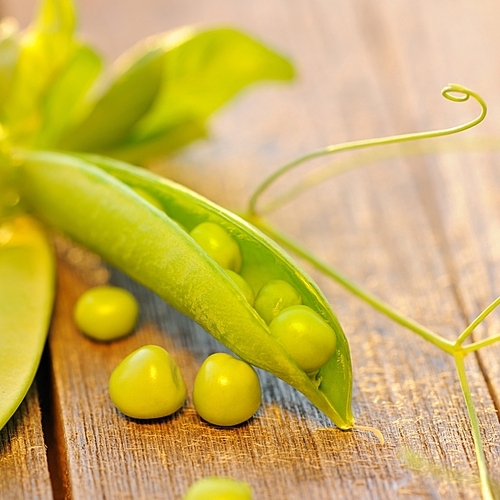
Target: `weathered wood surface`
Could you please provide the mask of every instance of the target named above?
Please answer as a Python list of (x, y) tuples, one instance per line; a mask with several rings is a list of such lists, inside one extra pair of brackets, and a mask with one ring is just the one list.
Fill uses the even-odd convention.
[(47, 499), (52, 498), (52, 490), (48, 466), (45, 442), (41, 423), (40, 400), (36, 386), (34, 385), (12, 419), (8, 423), (0, 432), (0, 497), (6, 500), (29, 499), (34, 498)]
[[(128, 353), (147, 342), (165, 346), (177, 360), (190, 388), (201, 360), (221, 347), (198, 327), (119, 273), (111, 272), (110, 281), (129, 288), (138, 295), (143, 309), (138, 333), (112, 345), (98, 345), (78, 335), (71, 320), (72, 305), (83, 289), (106, 278), (106, 271), (94, 258), (62, 244), (57, 305), (48, 347), (48, 366), (52, 374), (52, 389), (40, 388), (51, 410), (44, 427), (54, 493), (75, 498), (180, 498), (190, 482), (206, 475), (226, 475), (250, 481), (257, 499), (395, 498), (479, 499), (472, 440), (453, 361), (419, 338), (380, 316), (312, 270), (341, 320), (350, 341), (354, 367), (354, 411), (359, 423), (379, 427), (388, 440), (383, 447), (369, 434), (338, 431), (298, 394), (272, 377), (262, 373), (264, 403), (256, 418), (235, 429), (215, 429), (198, 420), (190, 400), (176, 417), (143, 424), (124, 418), (114, 409), (107, 395), (107, 380), (114, 366)], [(191, 23), (231, 23), (254, 34), (293, 57), (300, 77), (290, 86), (260, 86), (237, 100), (213, 120), (213, 138), (154, 168), (225, 206), (239, 208), (265, 174), (293, 157), (329, 143), (449, 126), (467, 121), (477, 113), (476, 105), (445, 103), (438, 91), (451, 81), (472, 87), (488, 101), (491, 112), (484, 125), (461, 136), (500, 135), (500, 67), (498, 59), (500, 4), (492, 0), (457, 2), (451, 0), (411, 2), (352, 0), (214, 2), (142, 0), (79, 1), (82, 29), (110, 59), (145, 35)], [(454, 153), (381, 161), (330, 180), (273, 215), (273, 220), (315, 253), (420, 322), (453, 339), (500, 292), (500, 181), (498, 152)], [(0, 434), (0, 481), (2, 498), (51, 498), (37, 394), (33, 390), (12, 424)], [(500, 428), (497, 411), (500, 400), (499, 345), (467, 358), (467, 367), (481, 423), (489, 468), (495, 481), (500, 482)], [(25, 24), (31, 15), (31, 0), (2, 0), (2, 14), (13, 14)], [(477, 338), (499, 332), (498, 315), (493, 315), (477, 333)]]

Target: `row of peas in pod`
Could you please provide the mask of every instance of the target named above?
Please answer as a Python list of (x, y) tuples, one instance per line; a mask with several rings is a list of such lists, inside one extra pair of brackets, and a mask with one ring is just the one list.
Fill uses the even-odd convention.
[[(253, 288), (239, 273), (242, 267), (243, 257), (237, 241), (220, 224), (208, 221), (196, 225), (189, 233), (193, 238), (226, 273), (240, 290), (248, 302), (256, 311), (269, 327), (270, 333), (277, 339), (300, 368), (313, 376), (333, 355), (337, 342), (335, 333), (325, 320), (311, 308), (302, 304), (302, 296), (291, 284), (281, 279), (271, 279), (263, 284), (256, 282)], [(146, 192), (137, 188), (134, 190), (153, 205), (163, 209), (156, 199)]]
[(242, 293), (251, 306), (255, 309), (268, 326), (270, 332), (282, 345), (299, 367), (307, 373), (314, 375), (332, 356), (335, 350), (337, 339), (334, 331), (314, 310), (307, 306), (302, 304), (302, 298), (298, 291), (286, 281), (279, 279), (272, 279), (265, 283), (256, 293), (244, 278), (239, 273), (243, 261), (239, 245), (224, 228), (213, 222), (205, 222), (196, 226), (190, 233), (195, 240), (225, 271)]

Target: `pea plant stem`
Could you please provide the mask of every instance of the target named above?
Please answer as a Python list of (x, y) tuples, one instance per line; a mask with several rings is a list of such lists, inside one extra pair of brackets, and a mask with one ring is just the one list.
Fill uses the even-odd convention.
[[(463, 342), (468, 338), (476, 327), (492, 312), (500, 305), (500, 297), (497, 297), (492, 303), (479, 314), (475, 320), (471, 322), (458, 338), (454, 345), (458, 346), (462, 346)], [(468, 345), (463, 349), (467, 352), (471, 352), (476, 350), (484, 346), (489, 345), (499, 340), (500, 340), (500, 336), (497, 335)]]
[(495, 335), (480, 341), (474, 342), (464, 347), (462, 347), (463, 352), (468, 354), (468, 353), (476, 351), (482, 348), (493, 344), (499, 341), (500, 341), (500, 335)]
[(453, 355), (462, 391), (466, 405), (470, 421), (475, 451), (479, 472), (481, 492), (484, 500), (494, 500), (495, 498), (492, 489), (482, 444), (479, 422), (474, 404), (473, 403), (469, 384), (467, 379), (464, 361), (466, 354), (462, 352), (458, 352)]
[(460, 138), (449, 138), (436, 142), (432, 141), (389, 145), (382, 150), (370, 151), (362, 150), (347, 158), (338, 159), (319, 169), (313, 171), (301, 178), (299, 182), (285, 190), (283, 194), (278, 195), (274, 198), (263, 203), (259, 211), (259, 215), (268, 215), (288, 203), (297, 199), (297, 197), (316, 186), (330, 179), (355, 169), (379, 162), (403, 157), (407, 158), (426, 155), (445, 154), (461, 152), (473, 152), (498, 151), (500, 147), (500, 139), (496, 137), (483, 136), (467, 137), (460, 136)]

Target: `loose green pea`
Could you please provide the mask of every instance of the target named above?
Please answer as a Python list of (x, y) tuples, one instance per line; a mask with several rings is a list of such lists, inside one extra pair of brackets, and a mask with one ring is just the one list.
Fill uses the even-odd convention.
[(258, 313), (264, 320), (269, 325), (275, 316), (279, 314), (283, 310), (291, 306), (302, 304), (301, 296), (295, 288), (285, 281), (281, 280), (271, 280), (260, 289), (255, 300), (254, 307)]
[(246, 421), (253, 416), (260, 406), (261, 402), (261, 389), (258, 375), (251, 365), (228, 354), (222, 353), (217, 353), (208, 357), (201, 366), (195, 379), (193, 393), (193, 401), (197, 412), (203, 419), (212, 424), (222, 426), (234, 426)]
[(312, 309), (303, 305), (296, 305), (284, 310), (274, 318), (269, 327), (271, 334), (277, 338), (296, 363), (307, 373), (314, 373), (324, 365), (333, 355), (336, 347), (337, 341), (335, 333), (331, 327)]
[(117, 408), (124, 414), (132, 418), (143, 419), (161, 418), (173, 414), (182, 407), (186, 398), (186, 387), (178, 366), (168, 352), (159, 346), (151, 345), (146, 345), (129, 354), (113, 371), (109, 381), (109, 392), (111, 399)]
[(251, 487), (245, 482), (235, 480), (230, 478), (222, 477), (207, 477), (199, 480), (191, 485), (182, 500), (252, 500), (252, 494)]
[(80, 296), (75, 306), (74, 313), (74, 319), (77, 326), (84, 334), (96, 340), (103, 341), (111, 341), (127, 335), (134, 329), (139, 313), (139, 307), (137, 301), (131, 293), (124, 289), (112, 286), (100, 286), (89, 289)]
[(240, 270), (242, 261), (241, 252), (238, 244), (224, 228), (218, 224), (211, 222), (203, 222), (194, 228), (190, 233), (194, 240), (222, 267), (237, 272)]
[(254, 304), (254, 294), (252, 289), (245, 279), (235, 272), (228, 269), (224, 269), (226, 273), (241, 291), (250, 305), (253, 306)]

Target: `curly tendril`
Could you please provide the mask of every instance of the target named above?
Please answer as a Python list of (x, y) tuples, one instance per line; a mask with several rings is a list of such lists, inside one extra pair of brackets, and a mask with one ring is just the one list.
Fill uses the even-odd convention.
[(257, 215), (256, 205), (259, 199), (264, 192), (276, 181), (286, 173), (301, 164), (311, 159), (335, 153), (371, 147), (445, 136), (455, 134), (466, 130), (475, 126), (485, 119), (487, 112), (487, 106), (484, 100), (478, 94), (464, 86), (457, 84), (450, 84), (442, 89), (441, 93), (444, 98), (454, 102), (466, 102), (471, 96), (478, 102), (481, 107), (481, 111), (478, 117), (462, 125), (454, 127), (432, 131), (421, 132), (397, 135), (379, 138), (349, 142), (325, 147), (302, 156), (286, 164), (277, 170), (262, 182), (254, 192), (250, 199), (249, 204), (248, 211), (250, 215)]

